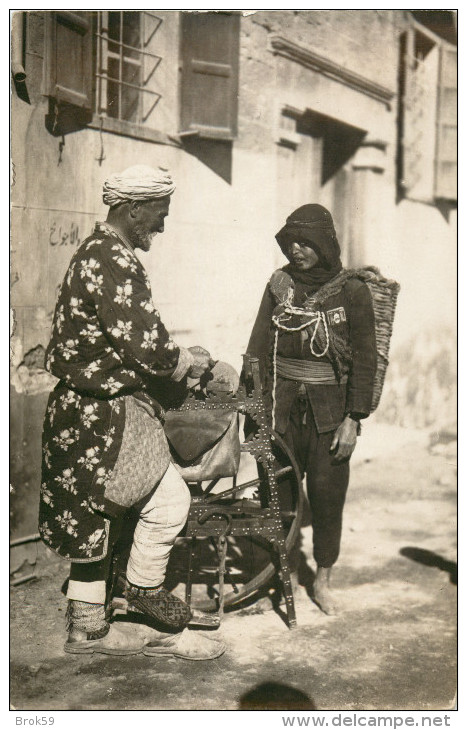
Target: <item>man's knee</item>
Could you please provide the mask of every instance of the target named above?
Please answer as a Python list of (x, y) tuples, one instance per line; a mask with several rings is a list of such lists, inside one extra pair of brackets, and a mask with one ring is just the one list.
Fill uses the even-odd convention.
[(187, 485), (181, 476), (174, 467), (174, 472), (176, 472), (178, 484), (177, 487), (177, 491), (178, 497), (177, 501), (178, 513), (181, 521), (185, 522), (188, 516), (189, 511), (191, 503), (191, 494), (189, 489)]
[(191, 496), (190, 491), (185, 482), (178, 471), (171, 462), (159, 486), (156, 490), (156, 496), (158, 491), (160, 500), (166, 503), (170, 516), (171, 523), (179, 523), (184, 524), (188, 516), (191, 502)]

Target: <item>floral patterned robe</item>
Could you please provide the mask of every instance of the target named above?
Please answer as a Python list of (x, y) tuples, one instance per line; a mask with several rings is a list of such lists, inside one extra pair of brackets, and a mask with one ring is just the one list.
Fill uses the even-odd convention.
[(49, 398), (43, 429), (43, 454), (39, 522), (39, 531), (44, 542), (61, 556), (75, 562), (90, 562), (102, 559), (107, 551), (109, 521), (104, 511), (104, 491), (118, 456), (125, 423), (125, 396), (137, 392), (143, 397), (151, 382), (163, 383), (163, 389), (176, 384), (169, 379), (176, 371), (184, 373), (189, 365), (183, 366), (183, 353), (170, 337), (152, 301), (150, 284), (143, 266), (130, 248), (108, 224), (97, 223), (93, 235), (82, 244), (73, 257), (59, 293), (52, 329), (52, 336), (46, 354), (46, 368), (60, 380)]

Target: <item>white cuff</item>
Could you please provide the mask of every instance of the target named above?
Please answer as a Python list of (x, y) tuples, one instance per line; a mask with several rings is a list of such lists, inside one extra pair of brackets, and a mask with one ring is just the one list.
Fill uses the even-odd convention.
[(177, 382), (181, 381), (182, 379), (187, 373), (194, 363), (194, 358), (192, 354), (187, 348), (179, 347), (180, 352), (178, 362), (174, 372), (171, 376), (171, 379)]
[(106, 582), (102, 580), (89, 582), (69, 580), (66, 597), (70, 600), (74, 600), (97, 604), (105, 604), (106, 596)]

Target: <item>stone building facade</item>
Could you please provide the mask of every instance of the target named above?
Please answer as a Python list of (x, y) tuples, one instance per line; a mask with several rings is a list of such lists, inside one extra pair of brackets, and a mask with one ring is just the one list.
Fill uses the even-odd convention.
[(45, 402), (54, 380), (42, 369), (57, 289), (75, 249), (107, 211), (101, 202), (102, 183), (109, 174), (138, 162), (169, 167), (177, 184), (165, 232), (150, 254), (142, 254), (163, 319), (181, 344), (203, 344), (215, 356), (239, 366), (266, 277), (284, 261), (273, 236), (294, 206), (318, 201), (333, 211), (346, 265), (373, 264), (402, 284), (393, 340), (394, 363), (381, 408), (381, 416), (403, 425), (432, 426), (442, 405), (452, 409), (454, 375), (452, 358), (456, 311), (457, 167), (456, 39), (453, 13), (438, 11), (418, 14), (397, 10), (277, 11), (234, 13), (162, 11), (21, 11), (12, 14), (12, 127), (11, 250), (12, 288), (11, 390), (12, 526), (14, 534), (34, 533), (40, 473), (40, 439)]

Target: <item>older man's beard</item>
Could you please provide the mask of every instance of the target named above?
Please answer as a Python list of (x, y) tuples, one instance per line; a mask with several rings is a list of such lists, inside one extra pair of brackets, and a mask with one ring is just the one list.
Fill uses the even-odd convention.
[(149, 232), (146, 227), (140, 224), (135, 224), (132, 234), (130, 238), (131, 242), (135, 248), (139, 248), (145, 251), (149, 251), (151, 247), (152, 242), (154, 238), (157, 234)]

